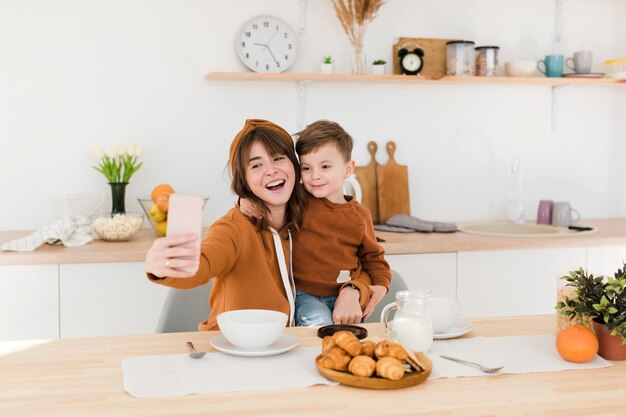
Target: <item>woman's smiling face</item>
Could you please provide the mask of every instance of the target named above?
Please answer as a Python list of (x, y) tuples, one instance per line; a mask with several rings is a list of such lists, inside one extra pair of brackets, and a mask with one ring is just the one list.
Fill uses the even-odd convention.
[(270, 155), (265, 148), (258, 140), (251, 144), (248, 160), (245, 170), (246, 182), (251, 191), (259, 198), (265, 202), (270, 210), (274, 208), (283, 208), (288, 201), (292, 193), (295, 183), (295, 169), (292, 163), (287, 156), (282, 154)]

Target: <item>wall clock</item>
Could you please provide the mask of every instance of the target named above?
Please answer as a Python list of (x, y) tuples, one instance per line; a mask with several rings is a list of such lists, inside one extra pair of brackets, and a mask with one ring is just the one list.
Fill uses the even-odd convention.
[(236, 37), (236, 49), (241, 60), (252, 71), (264, 73), (279, 73), (285, 71), (295, 62), (298, 46), (298, 40), (294, 31), (283, 21), (276, 17), (267, 15), (255, 16), (245, 23), (239, 30)]

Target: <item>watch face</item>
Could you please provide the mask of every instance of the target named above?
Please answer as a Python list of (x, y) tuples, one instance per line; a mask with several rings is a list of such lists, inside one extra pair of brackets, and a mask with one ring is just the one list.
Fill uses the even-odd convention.
[(289, 68), (295, 60), (297, 53), (297, 37), (291, 28), (284, 21), (272, 16), (258, 16), (251, 19), (242, 26), (237, 35), (236, 46), (240, 59), (251, 71), (266, 73), (277, 73), (282, 72)]
[(421, 64), (421, 58), (415, 54), (411, 53), (405, 55), (402, 59), (402, 66), (408, 71), (413, 72), (418, 70)]

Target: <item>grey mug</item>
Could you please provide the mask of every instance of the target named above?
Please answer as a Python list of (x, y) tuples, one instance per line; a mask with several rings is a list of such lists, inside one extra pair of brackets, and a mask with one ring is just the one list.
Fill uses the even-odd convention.
[(552, 225), (558, 227), (567, 227), (580, 219), (580, 215), (578, 211), (572, 208), (569, 202), (564, 201), (554, 202), (552, 221)]

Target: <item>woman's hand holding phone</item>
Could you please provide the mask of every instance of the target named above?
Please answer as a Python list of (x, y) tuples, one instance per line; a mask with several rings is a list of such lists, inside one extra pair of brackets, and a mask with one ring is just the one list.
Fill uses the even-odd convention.
[(200, 246), (200, 238), (202, 230), (202, 212), (204, 201), (201, 197), (175, 193), (170, 196), (168, 216), (167, 237), (155, 240), (146, 257), (146, 271), (160, 277), (166, 277), (187, 278), (193, 276), (197, 271), (199, 266)]
[(156, 239), (146, 255), (146, 271), (158, 277), (188, 278), (193, 276), (198, 269), (200, 250), (195, 248), (190, 248), (186, 246), (195, 241), (199, 241), (199, 236), (193, 235), (171, 236)]

